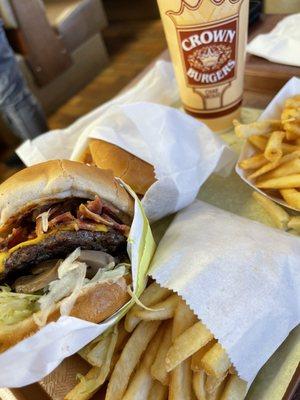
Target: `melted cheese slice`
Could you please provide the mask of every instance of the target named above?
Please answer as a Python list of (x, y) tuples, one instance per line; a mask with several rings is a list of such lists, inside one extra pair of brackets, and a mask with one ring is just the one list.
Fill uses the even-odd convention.
[[(7, 251), (0, 252), (0, 273), (4, 272), (5, 267), (5, 263), (8, 257), (14, 252), (22, 248), (27, 246), (39, 244), (41, 242), (47, 237), (55, 233), (55, 231), (53, 231), (49, 233), (42, 234), (36, 238), (23, 242), (13, 247)], [(95, 228), (94, 232), (95, 231), (100, 232), (107, 232), (108, 228), (106, 225), (100, 224), (94, 224)], [(58, 230), (63, 231), (72, 231), (75, 229), (71, 229), (67, 227), (69, 226), (65, 226)]]

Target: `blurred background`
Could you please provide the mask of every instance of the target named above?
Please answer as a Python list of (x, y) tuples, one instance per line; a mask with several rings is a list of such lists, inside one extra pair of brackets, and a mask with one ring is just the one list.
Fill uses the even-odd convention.
[[(13, 52), (18, 70), (11, 79), (16, 80), (17, 73), (19, 82), (15, 92), (21, 92), (20, 88), (23, 84), (24, 97), (29, 99), (28, 88), (32, 94), (31, 104), (35, 109), (24, 114), (23, 121), (14, 122), (14, 111), (22, 115), (18, 103), (7, 104), (7, 90), (12, 95), (13, 90), (3, 66), (9, 57), (0, 59), (0, 182), (22, 166), (13, 152), (22, 140), (46, 130), (66, 127), (80, 117), (114, 96), (167, 48), (166, 43), (155, 0), (0, 0), (0, 15), (7, 40)], [(300, 12), (300, 0), (251, 0), (250, 31), (261, 21), (265, 21), (266, 16), (276, 14), (275, 19), (268, 25), (270, 29), (286, 14)], [(9, 83), (4, 92), (5, 82)], [(11, 66), (9, 74), (13, 75)], [(28, 119), (28, 113), (33, 116)]]

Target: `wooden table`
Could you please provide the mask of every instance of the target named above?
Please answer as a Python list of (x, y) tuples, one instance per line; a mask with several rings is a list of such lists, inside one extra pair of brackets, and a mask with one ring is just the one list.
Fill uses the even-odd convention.
[[(245, 80), (245, 99), (246, 105), (250, 107), (254, 106), (258, 100), (258, 108), (264, 108), (266, 104), (264, 102), (272, 98), (291, 77), (295, 76), (300, 78), (300, 68), (271, 62), (259, 57), (247, 53), (246, 63)], [(268, 15), (262, 16), (260, 21), (251, 28), (249, 34), (249, 43), (256, 35), (263, 34), (270, 32), (286, 15), (277, 14), (275, 15)]]

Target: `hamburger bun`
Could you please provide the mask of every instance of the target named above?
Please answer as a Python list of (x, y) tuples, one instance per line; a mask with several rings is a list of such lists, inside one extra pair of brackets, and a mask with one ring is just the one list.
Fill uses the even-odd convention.
[(133, 215), (134, 203), (133, 199), (114, 177), (111, 171), (103, 170), (74, 161), (64, 160), (52, 160), (43, 163), (37, 164), (19, 171), (0, 185), (0, 234), (6, 231), (15, 221), (18, 217), (39, 204), (46, 203), (54, 199), (63, 199), (71, 197), (79, 197), (88, 199), (92, 199), (97, 195), (105, 201), (111, 204), (121, 212), (121, 219), (126, 223), (131, 220)]
[(150, 186), (156, 181), (153, 166), (121, 148), (113, 144), (97, 139), (89, 139), (89, 148), (90, 154), (85, 150), (79, 160), (88, 163), (92, 158), (92, 162), (99, 168), (112, 170), (114, 176), (121, 178), (126, 183), (139, 195), (144, 195)]
[[(103, 321), (112, 315), (131, 299), (127, 292), (127, 280), (123, 277), (114, 283), (98, 283), (92, 286), (88, 286), (83, 288), (74, 305), (70, 313), (71, 316), (97, 324)], [(40, 329), (32, 315), (26, 319), (22, 321), (12, 325), (1, 326), (0, 335), (0, 353), (5, 351), (19, 342), (37, 332)], [(59, 319), (60, 315), (60, 303), (58, 303), (53, 311), (49, 315), (47, 319), (47, 323), (53, 322)], [(37, 313), (37, 317), (40, 313), (40, 312)]]

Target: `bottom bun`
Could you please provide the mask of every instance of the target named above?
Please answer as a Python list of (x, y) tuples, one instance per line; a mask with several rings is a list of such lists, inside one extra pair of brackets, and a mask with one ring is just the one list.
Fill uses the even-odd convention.
[[(74, 317), (95, 323), (100, 323), (112, 315), (128, 302), (130, 297), (127, 291), (127, 280), (123, 277), (118, 279), (115, 283), (98, 283), (89, 287), (83, 288), (72, 309), (70, 316)], [(24, 320), (15, 324), (1, 327), (0, 336), (0, 353), (3, 352), (14, 345), (37, 332), (40, 328), (34, 320), (33, 316), (32, 316)], [(60, 303), (58, 303), (54, 310), (48, 315), (47, 323), (56, 321), (60, 316)], [(40, 312), (36, 314), (38, 316)]]

